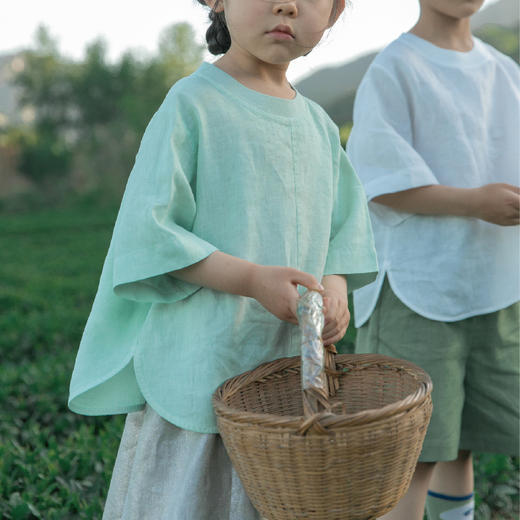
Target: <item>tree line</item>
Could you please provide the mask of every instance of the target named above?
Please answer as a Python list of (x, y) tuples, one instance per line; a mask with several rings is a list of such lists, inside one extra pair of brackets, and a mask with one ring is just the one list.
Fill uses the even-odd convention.
[(55, 41), (45, 27), (39, 27), (34, 47), (23, 53), (24, 68), (14, 79), (20, 93), (19, 107), (33, 107), (35, 118), (32, 124), (3, 129), (3, 142), (15, 152), (18, 171), (46, 194), (60, 197), (70, 193), (96, 192), (105, 196), (118, 197), (123, 188), (147, 123), (162, 101), (170, 87), (179, 79), (193, 72), (202, 61), (203, 47), (196, 42), (194, 31), (188, 23), (174, 24), (160, 34), (156, 55), (141, 55), (134, 51), (128, 51), (115, 62), (108, 61), (106, 44), (101, 38), (88, 45), (83, 60), (73, 60), (62, 55)]

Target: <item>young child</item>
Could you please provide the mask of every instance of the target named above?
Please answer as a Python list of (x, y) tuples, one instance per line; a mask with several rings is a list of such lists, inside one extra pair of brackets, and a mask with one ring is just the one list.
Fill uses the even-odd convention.
[(176, 83), (148, 126), (127, 185), (93, 307), (81, 343), (71, 383), (69, 408), (81, 414), (128, 414), (104, 513), (104, 519), (169, 520), (250, 520), (259, 518), (244, 492), (219, 437), (211, 402), (212, 393), (224, 380), (270, 360), (299, 354), (300, 341), (296, 315), (298, 285), (324, 292), (326, 322), (322, 333), (326, 345), (342, 338), (349, 321), (346, 275), (350, 291), (374, 280), (377, 269), (365, 194), (340, 144), (338, 130), (321, 108), (295, 91), (285, 77), (289, 62), (311, 50), (343, 11), (344, 0), (221, 0), (209, 3), (212, 23), (207, 34), (210, 51), (223, 56), (213, 64), (205, 63), (192, 75)]
[(353, 128), (347, 151), (368, 195), (380, 269), (376, 282), (354, 293), (355, 320), (358, 328), (357, 352), (374, 352), (405, 358), (423, 367), (432, 376), (434, 412), (410, 490), (394, 511), (384, 517), (393, 519), (422, 520), (428, 488), (427, 510), (429, 519), (473, 519), (473, 450), (518, 454), (519, 338), (519, 187), (520, 74), (518, 64), (470, 34), (470, 17), (481, 7), (483, 0), (420, 0), (421, 14), (418, 23), (381, 52), (370, 67), (357, 93)]

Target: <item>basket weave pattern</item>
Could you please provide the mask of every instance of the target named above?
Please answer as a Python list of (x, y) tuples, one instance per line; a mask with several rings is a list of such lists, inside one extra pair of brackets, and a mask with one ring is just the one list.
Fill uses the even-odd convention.
[(392, 509), (408, 489), (431, 415), (431, 380), (426, 373), (411, 363), (379, 355), (335, 355), (330, 349), (326, 361), (328, 377), (329, 396), (324, 406), (302, 400), (300, 357), (286, 358), (268, 363), (227, 381), (216, 390), (213, 401), (223, 441), (249, 497), (262, 516), (270, 520), (364, 520), (375, 519)]

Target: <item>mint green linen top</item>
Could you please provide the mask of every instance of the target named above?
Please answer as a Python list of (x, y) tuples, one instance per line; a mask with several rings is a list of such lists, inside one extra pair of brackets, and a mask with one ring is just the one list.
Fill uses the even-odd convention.
[(93, 306), (82, 337), (70, 386), (69, 406), (75, 412), (90, 415), (125, 413), (140, 409), (146, 401), (163, 417), (180, 428), (207, 433), (218, 432), (211, 402), (212, 393), (221, 382), (267, 361), (299, 354), (299, 332), (297, 326), (279, 320), (253, 299), (219, 292), (175, 279), (166, 273), (194, 264), (217, 250), (260, 264), (290, 266), (312, 274), (320, 279), (327, 274), (346, 275), (350, 291), (374, 280), (378, 268), (364, 192), (341, 146), (337, 128), (320, 107), (298, 93), (290, 100), (267, 96), (244, 86), (215, 66), (205, 62), (194, 74), (175, 83), (147, 127), (125, 191)]

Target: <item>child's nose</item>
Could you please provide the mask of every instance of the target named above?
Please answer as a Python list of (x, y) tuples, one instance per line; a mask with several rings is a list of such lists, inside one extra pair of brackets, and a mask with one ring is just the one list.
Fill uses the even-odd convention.
[(273, 13), (278, 15), (282, 15), (294, 17), (298, 14), (296, 3), (293, 1), (287, 1), (285, 2), (276, 2), (273, 6)]

